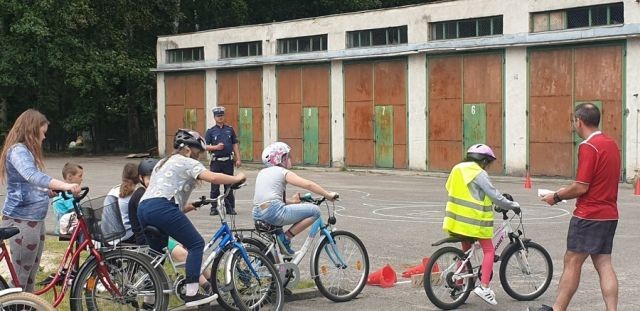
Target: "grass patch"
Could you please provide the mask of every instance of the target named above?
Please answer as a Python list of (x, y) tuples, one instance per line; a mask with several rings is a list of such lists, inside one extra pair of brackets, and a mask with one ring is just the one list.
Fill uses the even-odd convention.
[[(40, 267), (36, 276), (36, 282), (40, 282), (45, 279), (51, 274), (57, 272), (60, 263), (69, 244), (69, 241), (59, 241), (58, 237), (50, 236), (46, 236), (44, 250), (41, 259)], [(65, 311), (70, 310), (69, 300), (70, 302), (70, 293), (71, 289), (69, 288), (61, 304), (55, 309), (57, 310)], [(42, 295), (45, 300), (52, 304), (54, 303), (55, 298), (53, 289)], [(81, 256), (80, 263), (84, 262), (88, 256), (87, 251)], [(44, 287), (36, 284), (36, 291)], [(62, 289), (59, 286), (55, 289), (59, 292)]]
[(315, 282), (311, 279), (302, 279), (304, 280), (300, 280), (296, 286), (296, 289), (304, 289), (311, 288), (315, 287)]

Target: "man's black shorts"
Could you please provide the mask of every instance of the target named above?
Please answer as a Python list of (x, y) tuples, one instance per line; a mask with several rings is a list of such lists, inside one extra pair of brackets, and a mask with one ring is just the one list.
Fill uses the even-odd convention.
[(575, 252), (591, 254), (611, 254), (613, 245), (613, 241), (618, 222), (617, 220), (603, 221), (599, 221), (587, 220), (575, 217), (572, 217), (568, 230), (567, 241), (567, 250)]

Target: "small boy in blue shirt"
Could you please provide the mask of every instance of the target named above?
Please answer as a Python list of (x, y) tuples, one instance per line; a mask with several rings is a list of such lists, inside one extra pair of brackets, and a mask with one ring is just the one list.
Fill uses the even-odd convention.
[[(56, 222), (55, 231), (54, 229), (55, 234), (60, 234), (60, 220), (62, 216), (68, 213), (73, 212), (73, 198), (69, 198), (65, 200), (62, 196), (62, 194), (58, 194), (53, 200), (52, 204), (57, 221)], [(83, 180), (83, 168), (81, 165), (74, 163), (66, 163), (62, 170), (63, 179), (69, 183), (74, 183), (80, 185)]]

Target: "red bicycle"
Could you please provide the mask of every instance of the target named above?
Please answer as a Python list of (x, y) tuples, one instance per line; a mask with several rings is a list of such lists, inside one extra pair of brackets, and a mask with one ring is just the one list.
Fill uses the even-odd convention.
[[(116, 219), (120, 216), (117, 206), (103, 205), (103, 197), (79, 203), (89, 192), (89, 187), (83, 187), (80, 197), (74, 198), (74, 209), (78, 223), (71, 236), (67, 249), (55, 275), (46, 286), (34, 293), (40, 295), (53, 290), (54, 294), (54, 307), (59, 307), (71, 285), (70, 302), (71, 310), (166, 310), (169, 300), (169, 294), (165, 290), (167, 285), (151, 264), (148, 257), (134, 250), (109, 247), (109, 243), (123, 237), (125, 232), (121, 222), (107, 221), (108, 218)], [(19, 234), (19, 229), (14, 227), (0, 228), (0, 260), (6, 263), (15, 287), (21, 287), (4, 240)], [(81, 255), (85, 250), (89, 252), (89, 256), (77, 271), (77, 277), (73, 277), (71, 271), (79, 265)], [(0, 289), (9, 288), (9, 283), (0, 276)], [(104, 247), (96, 247), (94, 241), (98, 241)], [(64, 198), (68, 199), (68, 194), (61, 192)], [(112, 217), (102, 217), (112, 212)]]

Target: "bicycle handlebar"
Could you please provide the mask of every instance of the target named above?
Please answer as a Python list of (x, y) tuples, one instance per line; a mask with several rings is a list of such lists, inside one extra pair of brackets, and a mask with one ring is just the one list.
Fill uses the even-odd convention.
[(211, 198), (207, 198), (204, 196), (202, 196), (197, 200), (193, 202), (192, 203), (195, 208), (200, 208), (201, 206), (208, 205), (212, 205), (210, 204), (215, 203), (219, 200), (217, 199), (222, 199), (226, 197), (229, 193), (230, 191), (239, 189), (245, 186), (247, 184), (244, 181), (234, 184), (227, 188), (225, 192), (221, 193), (219, 197), (215, 199)]
[(63, 199), (66, 200), (72, 197), (74, 198), (75, 202), (79, 202), (83, 199), (85, 198), (89, 191), (89, 187), (84, 186), (86, 187), (81, 187), (81, 192), (79, 197), (76, 197), (72, 195), (70, 197), (70, 192), (62, 190), (52, 190), (56, 193), (61, 194)]
[[(318, 197), (314, 198), (311, 193), (307, 193), (302, 196), (300, 196), (300, 200), (305, 202), (312, 203), (318, 205), (319, 205), (325, 201), (328, 200), (324, 197)], [(340, 194), (336, 193), (333, 199), (336, 200), (340, 199), (339, 198), (339, 195)]]
[(211, 199), (204, 197), (206, 196), (202, 196), (196, 201), (192, 202), (193, 206), (197, 208), (201, 208), (200, 207), (205, 205), (209, 205), (217, 201), (215, 200), (217, 199)]

